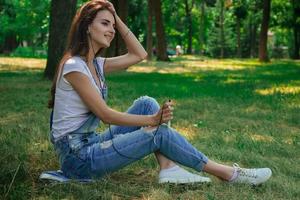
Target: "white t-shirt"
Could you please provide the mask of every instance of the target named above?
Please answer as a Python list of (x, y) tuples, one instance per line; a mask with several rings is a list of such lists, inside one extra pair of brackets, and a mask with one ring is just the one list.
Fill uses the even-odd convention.
[[(86, 105), (78, 94), (73, 88), (71, 84), (63, 76), (71, 72), (80, 72), (87, 76), (90, 80), (93, 85), (97, 90), (101, 94), (99, 89), (96, 84), (88, 67), (85, 61), (78, 56), (74, 56), (66, 61), (63, 67), (62, 74), (57, 82), (56, 89), (54, 107), (53, 116), (52, 133), (54, 140), (58, 140), (58, 139), (79, 128), (89, 117), (90, 111)], [(96, 58), (102, 74), (103, 74), (103, 65), (106, 58), (98, 57)]]

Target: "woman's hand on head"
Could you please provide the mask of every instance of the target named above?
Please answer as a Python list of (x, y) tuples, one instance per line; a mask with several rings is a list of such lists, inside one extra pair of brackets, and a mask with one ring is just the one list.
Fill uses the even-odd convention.
[(158, 124), (166, 123), (171, 120), (173, 119), (173, 112), (174, 108), (173, 107), (173, 102), (171, 101), (167, 101), (169, 102), (165, 102), (160, 109), (155, 115), (154, 113), (154, 121), (157, 123), (154, 125), (160, 125)]
[(113, 15), (117, 14), (116, 13), (114, 6), (112, 3), (106, 0), (103, 1), (105, 2), (107, 7), (110, 12), (112, 12)]

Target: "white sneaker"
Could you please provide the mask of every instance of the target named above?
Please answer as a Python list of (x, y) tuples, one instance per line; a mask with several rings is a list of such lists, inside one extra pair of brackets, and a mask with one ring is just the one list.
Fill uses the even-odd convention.
[(175, 166), (169, 169), (161, 170), (159, 174), (159, 183), (174, 183), (178, 184), (193, 183), (206, 183), (211, 182), (211, 179), (207, 177), (205, 177), (195, 174), (191, 173), (184, 169), (179, 167), (180, 166)]
[(270, 168), (256, 168), (250, 169), (240, 168), (238, 164), (235, 163), (233, 166), (237, 172), (238, 173), (237, 177), (233, 180), (230, 182), (235, 183), (244, 183), (254, 185), (258, 185), (265, 182), (271, 177), (272, 173), (272, 172)]

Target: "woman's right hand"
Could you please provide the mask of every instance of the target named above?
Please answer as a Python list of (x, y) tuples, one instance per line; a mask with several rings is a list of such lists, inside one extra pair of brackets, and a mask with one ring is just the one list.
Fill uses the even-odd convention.
[(165, 102), (157, 113), (153, 115), (155, 124), (155, 126), (159, 125), (163, 123), (167, 123), (169, 121), (173, 119), (173, 112), (174, 108), (173, 107), (173, 102), (171, 101), (167, 101), (169, 102)]
[(116, 13), (116, 12), (113, 4), (107, 0), (104, 0), (104, 1), (107, 6), (108, 10), (110, 10), (114, 16)]

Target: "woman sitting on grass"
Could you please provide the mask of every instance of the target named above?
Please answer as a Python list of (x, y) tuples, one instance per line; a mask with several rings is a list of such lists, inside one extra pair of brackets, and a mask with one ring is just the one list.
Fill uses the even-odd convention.
[[(204, 171), (232, 183), (244, 183), (257, 185), (266, 181), (270, 178), (271, 172), (270, 168), (248, 169), (241, 168), (237, 165), (229, 166), (219, 164), (210, 160), (193, 146), (175, 130), (169, 127), (165, 123), (172, 119), (173, 104), (169, 101), (163, 104), (161, 108), (155, 99), (145, 96), (137, 99), (126, 113), (116, 111), (106, 105), (107, 91), (104, 75), (113, 71), (124, 70), (146, 58), (147, 53), (134, 35), (122, 21), (116, 13), (114, 7), (110, 2), (103, 0), (94, 0), (86, 3), (79, 9), (73, 21), (70, 31), (66, 51), (58, 67), (51, 91), (53, 97), (49, 102), (49, 107), (53, 109), (53, 120), (51, 132), (51, 140), (59, 157), (61, 169), (66, 177), (74, 179), (80, 179), (101, 178), (107, 174), (118, 170), (154, 152), (160, 168), (158, 183), (183, 183), (210, 182), (210, 178), (191, 173), (180, 167), (179, 164), (193, 169), (199, 172)], [(128, 48), (128, 53), (121, 56), (109, 58), (98, 57), (99, 52), (109, 46), (115, 35), (117, 29)], [(108, 124), (115, 124), (112, 127), (100, 134), (95, 133), (100, 120)]]

